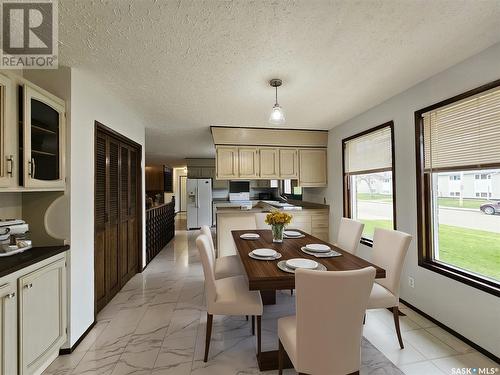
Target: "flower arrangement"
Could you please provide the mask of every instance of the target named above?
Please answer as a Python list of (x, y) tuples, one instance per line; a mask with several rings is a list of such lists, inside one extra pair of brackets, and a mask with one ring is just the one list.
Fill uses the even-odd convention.
[(292, 219), (292, 215), (288, 214), (288, 213), (276, 210), (274, 210), (266, 215), (265, 223), (271, 226), (272, 233), (273, 237), (273, 242), (279, 243), (283, 242), (283, 233), (284, 227), (290, 223)]

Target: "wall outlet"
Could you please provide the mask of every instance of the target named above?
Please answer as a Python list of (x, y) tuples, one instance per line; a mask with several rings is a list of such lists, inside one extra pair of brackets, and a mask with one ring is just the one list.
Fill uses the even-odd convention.
[(408, 277), (408, 283), (411, 288), (414, 288), (415, 284), (415, 281), (413, 277)]

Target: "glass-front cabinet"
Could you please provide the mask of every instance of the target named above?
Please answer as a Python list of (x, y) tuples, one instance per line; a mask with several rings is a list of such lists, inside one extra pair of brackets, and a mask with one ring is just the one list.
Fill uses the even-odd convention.
[(29, 188), (65, 188), (65, 107), (63, 101), (39, 91), (35, 88), (26, 84), (21, 87), (23, 100), (20, 106), (20, 116), (23, 120), (19, 127), (20, 153), (20, 163), (23, 167), (22, 180), (19, 184)]
[(13, 103), (13, 85), (11, 79), (0, 73), (0, 187), (13, 187), (16, 183), (14, 175), (15, 144), (15, 132), (12, 107)]

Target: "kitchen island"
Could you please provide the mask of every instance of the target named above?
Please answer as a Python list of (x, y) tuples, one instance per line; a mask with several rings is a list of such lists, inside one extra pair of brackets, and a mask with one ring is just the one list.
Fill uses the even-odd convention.
[[(239, 207), (223, 207), (217, 208), (217, 228), (216, 232), (217, 238), (217, 256), (236, 255), (236, 249), (231, 233), (232, 230), (237, 230), (268, 229), (262, 224), (264, 215), (272, 210), (282, 210), (287, 212), (293, 216), (292, 221), (288, 228), (301, 230), (323, 240), (328, 242), (329, 238), (329, 206), (315, 203), (299, 201), (288, 201), (294, 207), (276, 207), (264, 201), (253, 202), (252, 208), (248, 209), (242, 209)], [(262, 217), (256, 219), (260, 214)]]

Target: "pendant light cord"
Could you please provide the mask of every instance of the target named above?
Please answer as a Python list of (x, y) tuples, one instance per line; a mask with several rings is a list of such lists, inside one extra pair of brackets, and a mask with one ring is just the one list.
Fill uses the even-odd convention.
[(278, 86), (275, 86), (275, 105), (278, 105), (277, 96), (277, 92)]

